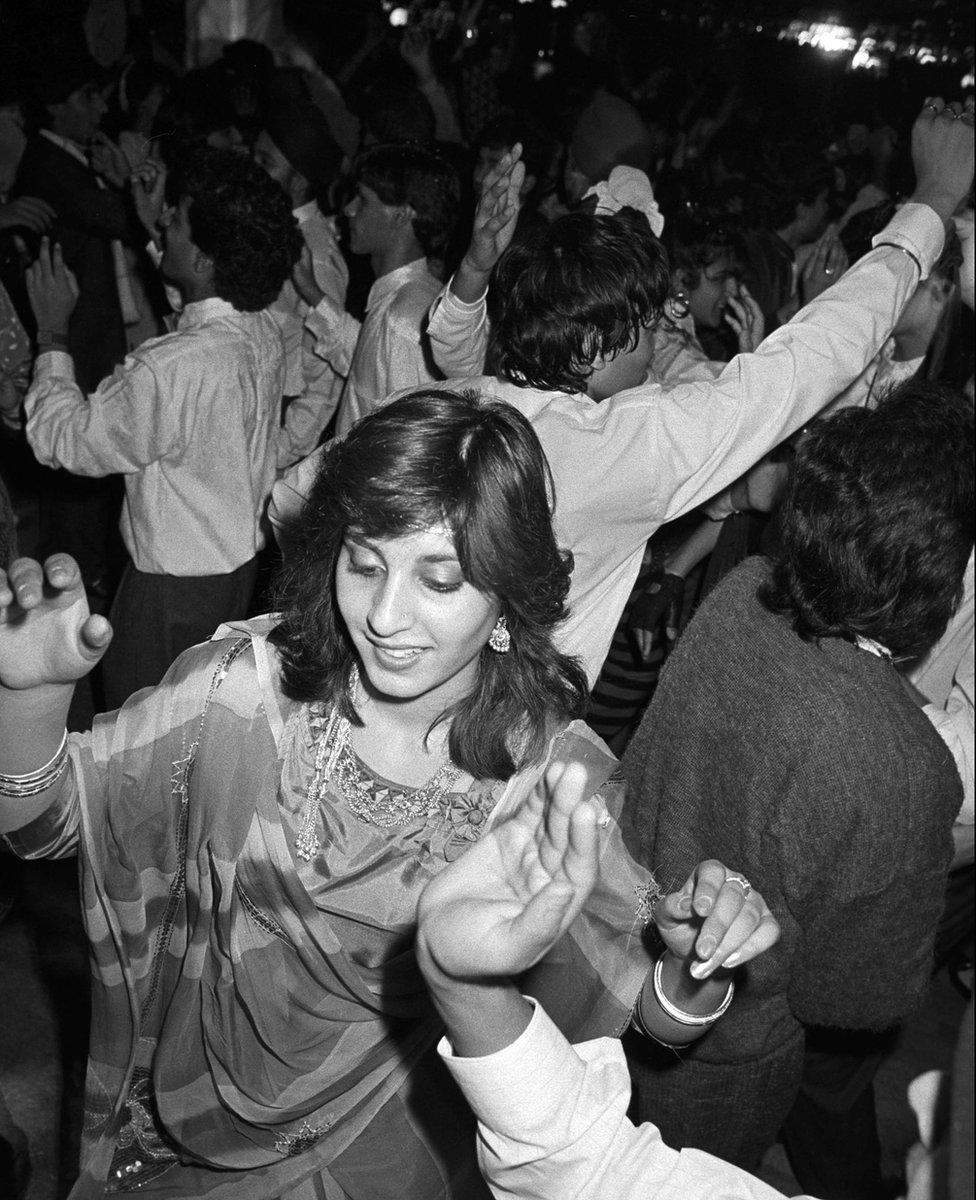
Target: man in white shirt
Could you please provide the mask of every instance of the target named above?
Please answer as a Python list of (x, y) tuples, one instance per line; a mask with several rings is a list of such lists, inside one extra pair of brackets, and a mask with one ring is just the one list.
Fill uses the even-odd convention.
[(163, 214), (163, 274), (180, 289), (184, 303), (175, 332), (142, 344), (88, 398), (78, 386), (64, 334), (78, 291), (56, 245), (51, 253), (46, 245), (28, 275), (28, 289), (38, 324), (40, 353), (25, 404), (28, 440), (40, 462), (91, 477), (120, 472), (127, 484), (120, 531), (130, 558), (112, 608), (113, 644), (103, 663), (106, 701), (114, 707), (139, 687), (154, 685), (180, 651), (207, 637), (222, 620), (245, 615), (256, 573), (255, 557), (264, 542), (260, 523), (275, 474), (285, 362), (280, 328), (266, 307), (276, 298), (299, 253), (301, 241), (286, 197), (256, 164), (236, 152), (206, 149), (199, 152), (167, 180), (170, 207)]
[[(326, 215), (319, 202), (328, 203), (329, 189), (341, 172), (342, 153), (331, 137), (325, 117), (311, 104), (301, 108), (295, 103), (279, 99), (266, 110), (264, 128), (259, 132), (253, 147), (254, 160), (286, 191), (303, 239), (304, 270), (310, 274), (334, 311), (344, 310), (349, 270), (339, 247), (335, 217)], [(304, 323), (310, 309), (288, 278), (271, 310), (280, 322), (285, 339), (287, 371), (285, 390), (287, 399), (278, 464), (284, 467), (311, 453), (336, 410), (346, 378), (315, 353), (315, 339)]]
[(329, 299), (307, 271), (296, 270), (293, 282), (310, 307), (305, 323), (316, 337), (316, 352), (340, 374), (348, 375), (337, 421), (337, 433), (344, 434), (357, 419), (384, 402), (392, 392), (432, 382), (441, 377), (432, 363), (426, 341), (426, 315), (442, 284), (431, 271), (427, 260), (444, 255), (458, 216), (460, 188), (454, 167), (434, 149), (422, 145), (390, 144), (371, 147), (360, 155), (353, 167), (354, 196), (344, 210), (348, 220), (352, 253), (368, 255), (376, 278), (367, 299), (365, 320), (361, 324)]
[[(923, 108), (912, 132), (917, 191), (876, 239), (874, 249), (751, 354), (735, 357), (715, 380), (690, 382), (669, 389), (641, 383), (650, 353), (648, 331), (667, 294), (667, 270), (662, 251), (637, 239), (641, 224), (617, 217), (564, 217), (540, 248), (514, 247), (495, 273), (492, 331), (499, 375), (452, 382), (452, 388), (470, 386), (516, 406), (532, 421), (552, 469), (556, 500), (554, 522), (559, 543), (574, 553), (569, 617), (560, 634), (560, 649), (580, 657), (591, 683), (595, 681), (636, 577), (647, 539), (664, 523), (687, 513), (727, 488), (763, 456), (820, 411), (864, 369), (897, 320), (905, 304), (940, 255), (946, 222), (971, 185), (973, 165), (973, 117), (937, 100)], [(517, 182), (511, 160), (501, 160), (495, 182), (486, 193), (487, 238), (494, 255), (465, 263), (467, 299), (452, 286), (443, 293), (436, 314), (443, 338), (464, 341), (486, 319), (484, 296), (491, 271), (517, 216)], [(284, 526), (310, 486), (315, 462), (300, 465), (276, 487), (271, 520)]]

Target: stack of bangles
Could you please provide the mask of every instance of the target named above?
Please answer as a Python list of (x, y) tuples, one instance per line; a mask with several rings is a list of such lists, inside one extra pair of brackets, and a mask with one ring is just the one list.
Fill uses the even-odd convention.
[(50, 761), (40, 768), (27, 774), (20, 775), (0, 774), (0, 795), (20, 799), (35, 796), (53, 786), (63, 776), (68, 764), (68, 754), (67, 731), (65, 730), (59, 748)]
[[(665, 1014), (672, 1020), (680, 1025), (701, 1029), (702, 1033), (721, 1018), (730, 1006), (734, 993), (734, 981), (730, 980), (726, 994), (717, 1009), (709, 1013), (700, 1015), (688, 1013), (676, 1006), (665, 994), (662, 981), (664, 954), (658, 957), (651, 978), (651, 982), (655, 999)], [(633, 1023), (639, 1032), (661, 1045), (673, 1049), (682, 1048), (664, 1041), (646, 1028), (641, 1013), (641, 1003), (639, 999), (634, 1011)]]

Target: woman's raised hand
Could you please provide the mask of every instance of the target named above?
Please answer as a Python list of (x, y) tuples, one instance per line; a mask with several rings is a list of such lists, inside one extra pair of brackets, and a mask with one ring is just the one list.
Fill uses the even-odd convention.
[(0, 570), (0, 686), (13, 690), (21, 690), (48, 685), (73, 683), (89, 672), (102, 656), (111, 640), (112, 630), (107, 618), (90, 614), (78, 564), (67, 554), (54, 554), (42, 563), (28, 558), (15, 559), (5, 572)]
[(730, 871), (718, 860), (706, 860), (698, 864), (681, 889), (662, 898), (655, 907), (654, 920), (663, 941), (673, 954), (689, 963), (690, 974), (697, 979), (706, 979), (719, 967), (733, 969), (771, 948), (779, 940), (780, 928), (761, 895), (742, 876)]

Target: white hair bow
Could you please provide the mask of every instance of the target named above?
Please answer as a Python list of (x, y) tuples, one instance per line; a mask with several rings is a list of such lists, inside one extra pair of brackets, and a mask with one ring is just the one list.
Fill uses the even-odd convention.
[(642, 170), (628, 166), (616, 166), (611, 172), (607, 180), (599, 182), (587, 191), (584, 198), (593, 196), (597, 199), (596, 214), (611, 215), (626, 207), (634, 208), (644, 214), (653, 233), (659, 238), (664, 228), (664, 218), (655, 199), (649, 178)]

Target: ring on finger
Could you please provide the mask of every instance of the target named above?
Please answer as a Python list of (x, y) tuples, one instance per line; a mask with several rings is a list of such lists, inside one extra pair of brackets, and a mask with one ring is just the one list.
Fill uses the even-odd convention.
[(748, 897), (752, 891), (752, 885), (746, 877), (738, 873), (729, 873), (726, 875), (725, 884), (732, 883), (737, 885), (742, 889), (744, 896)]

